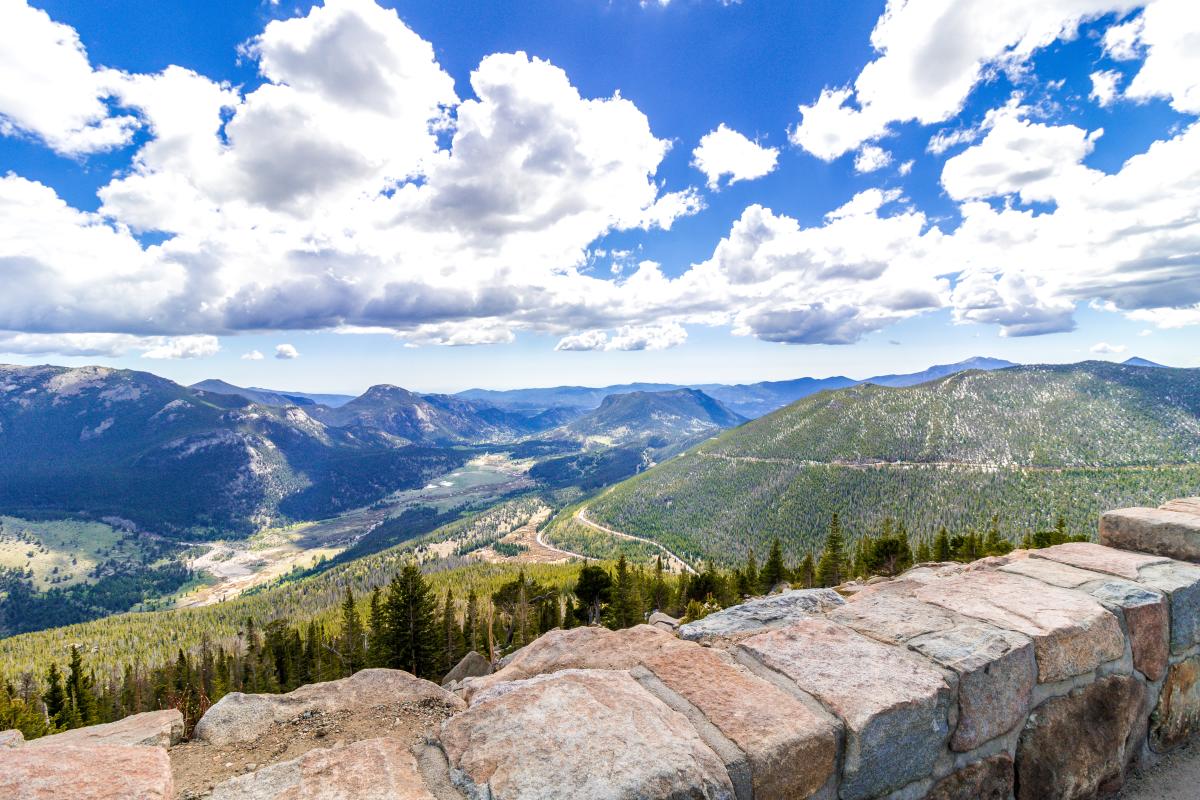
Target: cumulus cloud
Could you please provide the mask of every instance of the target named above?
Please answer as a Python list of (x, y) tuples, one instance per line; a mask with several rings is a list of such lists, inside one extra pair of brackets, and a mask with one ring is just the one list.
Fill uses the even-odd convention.
[(855, 171), (861, 174), (877, 171), (892, 163), (892, 154), (876, 145), (863, 145), (855, 157), (854, 164)]
[(23, 133), (37, 137), (59, 153), (74, 155), (108, 149), (130, 140), (136, 121), (131, 115), (111, 115), (105, 101), (110, 95), (111, 72), (94, 70), (74, 28), (53, 21), (47, 13), (18, 0), (8, 0), (0, 4), (0, 76), (0, 134)]
[(778, 158), (778, 149), (765, 147), (721, 123), (716, 129), (704, 135), (693, 152), (692, 165), (706, 176), (708, 187), (714, 190), (718, 188), (722, 177), (729, 176), (727, 184), (764, 177), (775, 169)]
[(243, 354), (240, 358), (243, 360), (259, 361), (264, 359), (264, 356), (261, 351), (254, 349)]
[(299, 351), (292, 345), (287, 343), (279, 344), (275, 347), (275, 353), (274, 358), (282, 360), (291, 360), (299, 358)]
[(1124, 345), (1115, 345), (1104, 342), (1098, 342), (1089, 349), (1091, 353), (1099, 355), (1115, 355), (1124, 353), (1128, 348)]
[(1101, 70), (1090, 73), (1092, 87), (1089, 97), (1095, 100), (1102, 107), (1106, 107), (1112, 104), (1119, 96), (1119, 84), (1123, 76), (1118, 70)]
[[(1038, 50), (1061, 38), (1072, 36), (1082, 22), (1115, 12), (1124, 13), (1135, 5), (1127, 0), (1014, 0), (1000, 4), (982, 0), (890, 0), (871, 34), (871, 44), (878, 56), (861, 70), (852, 86), (825, 88), (811, 104), (799, 106), (801, 120), (791, 131), (791, 141), (822, 160), (831, 160), (889, 133), (892, 125), (914, 120), (924, 125), (944, 122), (959, 112), (972, 89), (993, 69), (1019, 66)], [(1181, 9), (1189, 1), (1177, 0)]]
[(140, 357), (154, 359), (184, 359), (199, 358), (214, 355), (221, 350), (218, 338), (207, 334), (186, 336), (172, 337), (142, 353)]
[(608, 332), (601, 330), (592, 330), (566, 336), (560, 339), (555, 349), (561, 351), (627, 351), (662, 350), (681, 345), (687, 341), (687, 333), (683, 326), (675, 322), (667, 322), (659, 324), (620, 326), (610, 338)]

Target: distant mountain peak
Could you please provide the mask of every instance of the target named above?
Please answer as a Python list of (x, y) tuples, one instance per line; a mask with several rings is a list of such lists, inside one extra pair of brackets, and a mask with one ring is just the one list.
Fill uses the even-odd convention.
[(1133, 356), (1120, 363), (1126, 366), (1148, 367), (1157, 368), (1166, 368), (1166, 365), (1151, 361), (1147, 359), (1136, 356)]

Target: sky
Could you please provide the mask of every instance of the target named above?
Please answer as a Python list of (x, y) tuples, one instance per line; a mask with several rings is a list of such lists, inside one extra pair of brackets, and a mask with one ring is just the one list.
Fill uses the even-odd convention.
[(270, 388), (354, 393), (384, 381), (423, 391), (648, 381), (706, 383), (903, 372), (983, 354), (1025, 363), (1144, 357), (1175, 366), (1200, 367), (1200, 7), (1192, 0), (895, 0), (883, 2), (727, 0), (311, 1), (0, 0), (0, 363), (104, 364), (153, 372), (186, 383), (210, 377)]

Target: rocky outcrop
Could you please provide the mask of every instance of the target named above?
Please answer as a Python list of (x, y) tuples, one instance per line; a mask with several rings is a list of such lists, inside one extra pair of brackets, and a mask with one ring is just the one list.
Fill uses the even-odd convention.
[(417, 761), (404, 743), (392, 738), (376, 738), (328, 749), (311, 750), (299, 758), (273, 765), (227, 780), (214, 788), (209, 800), (435, 800), (418, 769)]
[(7, 748), (15, 748), (21, 746), (24, 742), (24, 736), (20, 730), (10, 729), (11, 730), (0, 731), (0, 749)]
[(461, 699), (436, 685), (399, 670), (381, 669), (367, 669), (341, 680), (304, 686), (283, 695), (244, 694), (237, 691), (227, 695), (209, 709), (197, 724), (193, 733), (194, 738), (217, 745), (256, 739), (275, 723), (287, 721), (306, 711), (326, 713), (357, 708), (367, 708), (407, 703), (436, 703), (457, 709), (465, 706)]
[(62, 744), (42, 747), (23, 747), (6, 752), (0, 759), (0, 800), (131, 800), (173, 800), (174, 784), (168, 754), (163, 748), (154, 747), (95, 744), (83, 746)]
[(475, 696), (469, 709), (444, 722), (442, 740), (456, 783), (474, 797), (531, 800), (609, 800), (613, 798), (704, 798), (708, 800), (733, 800), (735, 790), (722, 760), (707, 746), (685, 716), (658, 700), (625, 670), (566, 670), (496, 686)]
[(795, 590), (753, 600), (709, 615), (697, 621), (682, 625), (677, 632), (680, 638), (691, 641), (706, 641), (714, 639), (727, 639), (742, 635), (749, 635), (768, 629), (782, 627), (799, 620), (807, 618), (843, 604), (845, 600), (836, 592), (831, 589), (815, 589), (811, 590)]
[(444, 677), (442, 683), (443, 687), (460, 682), (467, 678), (482, 677), (492, 674), (493, 667), (490, 661), (476, 651), (469, 651)]
[(31, 740), (28, 747), (55, 747), (63, 745), (89, 746), (94, 745), (119, 745), (168, 747), (182, 741), (184, 733), (184, 718), (178, 710), (171, 709), (136, 714), (111, 723), (96, 725), (70, 730), (63, 733)]

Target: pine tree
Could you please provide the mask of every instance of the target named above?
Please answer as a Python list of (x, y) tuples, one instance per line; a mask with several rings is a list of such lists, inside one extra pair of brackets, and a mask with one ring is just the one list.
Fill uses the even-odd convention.
[(96, 701), (90, 680), (84, 674), (81, 654), (78, 647), (73, 645), (69, 662), (69, 670), (66, 688), (69, 703), (73, 708), (78, 717), (79, 725), (90, 725), (98, 722)]
[(923, 537), (919, 542), (913, 559), (917, 563), (925, 563), (933, 560), (932, 553), (928, 541)]
[(468, 650), (480, 652), (484, 643), (481, 633), (477, 594), (473, 587), (468, 594), (466, 611), (464, 622), (464, 636)]
[(748, 595), (758, 594), (760, 591), (760, 578), (754, 550), (752, 546), (749, 550), (747, 560), (744, 569), (740, 575), (739, 586), (739, 594)]
[(616, 569), (616, 573), (612, 588), (612, 601), (610, 609), (610, 628), (619, 629), (631, 627), (643, 621), (640, 609), (640, 596), (636, 586), (633, 574), (629, 568), (624, 553), (619, 557)]
[(369, 611), (369, 632), (367, 656), (367, 662), (369, 667), (383, 667), (387, 665), (391, 648), (388, 643), (387, 638), (388, 627), (386, 617), (386, 608), (380, 587), (376, 587), (371, 595)]
[(809, 589), (813, 588), (815, 584), (815, 566), (812, 552), (809, 550), (797, 570), (796, 580), (802, 588)]
[(777, 536), (773, 541), (768, 558), (762, 569), (759, 581), (763, 593), (769, 592), (773, 587), (787, 579), (787, 572), (784, 563), (780, 540)]
[(665, 577), (663, 560), (661, 554), (656, 557), (653, 581), (651, 582), (650, 595), (652, 610), (660, 611), (668, 606), (670, 594)]
[(934, 541), (933, 552), (933, 560), (939, 562), (946, 562), (954, 560), (954, 556), (950, 541), (949, 533), (943, 525), (939, 531)]
[(392, 648), (388, 658), (388, 666), (405, 670), (419, 677), (430, 679), (441, 678), (437, 673), (439, 651), (435, 619), (435, 604), (431, 591), (418, 566), (410, 561), (405, 564), (400, 574), (391, 583), (387, 600), (388, 638)]
[(442, 656), (443, 674), (449, 672), (463, 656), (462, 649), (462, 631), (457, 622), (452, 590), (448, 590), (446, 594), (442, 613), (441, 626)]
[(341, 608), (342, 628), (339, 640), (339, 653), (341, 657), (344, 677), (353, 674), (366, 666), (366, 654), (364, 644), (365, 634), (352, 591), (348, 587)]
[(845, 566), (844, 547), (838, 514), (834, 513), (831, 520), (825, 542), (825, 546), (817, 566), (815, 581), (819, 587), (833, 587), (843, 582), (845, 575)]
[(47, 674), (47, 690), (44, 697), (48, 717), (53, 725), (60, 728), (65, 728), (64, 721), (64, 715), (68, 706), (67, 696), (64, 690), (61, 674), (56, 663), (51, 662)]

